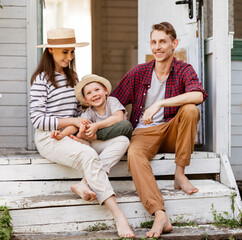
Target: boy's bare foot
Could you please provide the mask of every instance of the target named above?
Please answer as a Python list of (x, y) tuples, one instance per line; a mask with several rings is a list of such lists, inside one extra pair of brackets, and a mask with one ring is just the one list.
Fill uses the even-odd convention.
[(82, 199), (86, 201), (90, 201), (90, 202), (95, 200), (96, 198), (96, 193), (93, 192), (89, 187), (87, 183), (85, 178), (83, 178), (81, 182), (78, 183), (71, 186), (71, 191), (76, 194), (79, 195)]
[(146, 233), (146, 236), (149, 238), (153, 238), (151, 237), (158, 238), (163, 233), (167, 233), (171, 232), (173, 228), (170, 222), (168, 216), (167, 218), (166, 212), (162, 211), (163, 210), (159, 210), (155, 212), (155, 219), (152, 227), (150, 231)]
[(90, 146), (90, 143), (87, 141), (83, 139), (77, 137), (73, 135), (70, 135), (69, 137), (74, 140), (86, 145)]
[(126, 218), (123, 214), (120, 214), (120, 216), (116, 218), (115, 219), (117, 229), (119, 237), (130, 238), (134, 238), (135, 236), (134, 232), (130, 229), (128, 222)]
[(194, 193), (196, 193), (200, 190), (198, 189), (192, 185), (188, 179), (185, 175), (181, 175), (177, 176), (175, 174), (174, 187), (176, 189), (180, 189), (184, 192), (190, 195)]

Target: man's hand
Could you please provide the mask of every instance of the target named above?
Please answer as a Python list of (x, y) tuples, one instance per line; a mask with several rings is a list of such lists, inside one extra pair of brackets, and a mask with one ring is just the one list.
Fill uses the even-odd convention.
[(162, 106), (161, 101), (158, 101), (154, 103), (147, 109), (146, 109), (142, 118), (144, 124), (147, 125), (145, 124), (149, 124), (153, 123), (153, 116), (160, 110)]

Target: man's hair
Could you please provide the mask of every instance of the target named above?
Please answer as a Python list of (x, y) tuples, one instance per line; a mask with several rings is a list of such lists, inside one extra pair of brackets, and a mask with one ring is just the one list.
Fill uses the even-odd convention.
[(163, 31), (168, 35), (170, 35), (171, 39), (174, 40), (177, 38), (176, 32), (174, 28), (170, 23), (166, 22), (160, 22), (162, 23), (152, 25), (152, 30), (150, 34), (150, 36), (152, 35), (153, 31), (157, 30), (159, 31)]

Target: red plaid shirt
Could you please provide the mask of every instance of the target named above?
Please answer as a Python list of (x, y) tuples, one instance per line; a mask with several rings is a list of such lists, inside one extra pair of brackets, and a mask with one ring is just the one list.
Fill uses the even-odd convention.
[[(119, 99), (120, 102), (125, 106), (132, 103), (132, 110), (130, 120), (134, 128), (135, 128), (138, 122), (145, 104), (148, 89), (151, 83), (153, 69), (155, 64), (155, 59), (150, 62), (146, 63), (137, 65), (127, 73), (118, 85), (114, 90), (111, 95)], [(192, 66), (182, 61), (179, 61), (174, 58), (173, 59), (171, 70), (169, 75), (167, 81), (166, 85), (165, 98), (170, 98), (179, 95), (183, 93), (194, 91), (199, 91), (203, 93), (203, 101), (208, 97), (204, 90), (201, 83), (199, 81), (196, 73)], [(180, 107), (164, 107), (164, 116), (166, 123), (175, 116), (179, 108)]]

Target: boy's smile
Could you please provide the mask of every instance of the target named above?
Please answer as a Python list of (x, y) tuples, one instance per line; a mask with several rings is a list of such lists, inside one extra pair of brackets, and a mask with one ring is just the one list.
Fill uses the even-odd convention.
[(83, 93), (85, 100), (87, 104), (94, 107), (95, 108), (106, 106), (106, 97), (108, 94), (108, 92), (106, 88), (101, 84), (97, 82), (93, 82), (88, 84), (83, 88)]

